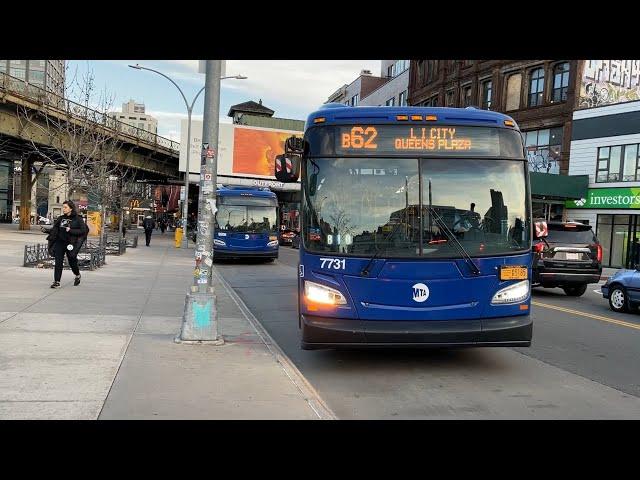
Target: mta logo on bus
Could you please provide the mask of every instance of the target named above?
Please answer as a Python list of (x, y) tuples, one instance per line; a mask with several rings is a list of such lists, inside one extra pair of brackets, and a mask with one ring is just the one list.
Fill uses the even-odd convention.
[(418, 283), (412, 286), (413, 294), (413, 300), (419, 303), (421, 303), (427, 300), (429, 296), (429, 289), (424, 283)]

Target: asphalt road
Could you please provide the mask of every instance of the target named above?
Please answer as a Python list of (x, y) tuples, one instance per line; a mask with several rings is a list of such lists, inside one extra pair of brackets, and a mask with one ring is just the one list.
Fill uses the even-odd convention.
[(640, 314), (615, 314), (598, 292), (598, 285), (593, 285), (582, 298), (567, 297), (561, 289), (534, 289), (532, 313), (534, 320), (534, 338), (530, 348), (479, 348), (442, 350), (304, 351), (299, 348), (296, 297), (298, 250), (281, 246), (279, 260), (272, 264), (246, 262), (218, 264), (218, 269), (270, 334), (338, 416), (345, 419), (484, 418), (527, 419), (640, 418)]

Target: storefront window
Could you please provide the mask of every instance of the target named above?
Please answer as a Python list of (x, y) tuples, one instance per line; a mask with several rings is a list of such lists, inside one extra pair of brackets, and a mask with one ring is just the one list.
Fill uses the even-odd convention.
[(640, 239), (640, 215), (598, 215), (596, 235), (603, 249), (603, 266), (618, 268), (631, 268), (629, 261), (629, 253), (634, 239)]

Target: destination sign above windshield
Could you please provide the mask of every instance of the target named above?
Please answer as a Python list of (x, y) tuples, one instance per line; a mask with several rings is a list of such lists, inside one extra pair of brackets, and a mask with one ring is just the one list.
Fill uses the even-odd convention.
[[(327, 146), (333, 143), (335, 155), (394, 155), (447, 156), (465, 156), (523, 158), (523, 149), (520, 134), (514, 130), (498, 128), (454, 126), (389, 125), (351, 125), (335, 127), (333, 142), (327, 143), (326, 138), (320, 143)], [(321, 137), (332, 134), (326, 131)], [(311, 145), (312, 152), (317, 150)], [(311, 135), (310, 142), (315, 141)]]

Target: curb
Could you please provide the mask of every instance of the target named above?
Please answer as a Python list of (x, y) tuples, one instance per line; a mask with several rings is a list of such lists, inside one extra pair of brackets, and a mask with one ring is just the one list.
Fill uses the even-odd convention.
[(337, 420), (339, 419), (323, 400), (315, 389), (304, 376), (264, 328), (239, 296), (220, 274), (214, 265), (212, 272), (232, 298), (263, 342), (283, 369), (285, 373), (298, 389), (307, 403), (321, 420)]

